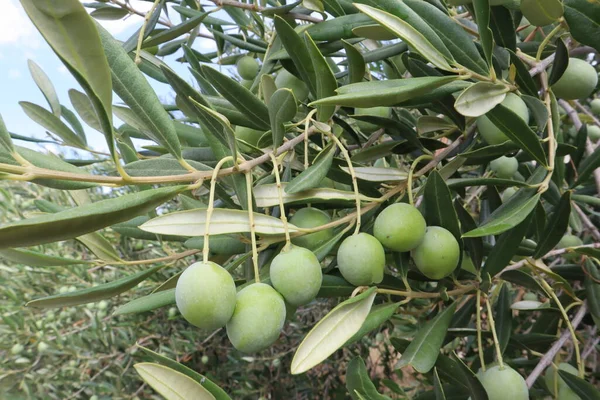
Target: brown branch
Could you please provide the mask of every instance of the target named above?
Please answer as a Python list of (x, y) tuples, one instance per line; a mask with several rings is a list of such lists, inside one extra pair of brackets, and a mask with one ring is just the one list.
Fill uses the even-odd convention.
[[(260, 6), (255, 3), (244, 3), (233, 0), (211, 0), (214, 4), (220, 7), (227, 6), (243, 9), (256, 12), (261, 12), (269, 9), (264, 7)], [(295, 13), (287, 13), (287, 15), (295, 19), (302, 20), (315, 23), (321, 22), (324, 20), (307, 15)]]

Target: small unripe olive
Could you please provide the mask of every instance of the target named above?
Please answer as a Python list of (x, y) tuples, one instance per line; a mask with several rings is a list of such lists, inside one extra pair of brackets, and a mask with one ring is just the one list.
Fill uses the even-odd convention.
[(460, 256), (460, 250), (458, 242), (452, 234), (444, 228), (436, 226), (431, 226), (426, 229), (424, 238), (420, 245), (415, 248), (412, 252), (412, 256), (416, 266), (422, 274), (431, 279), (441, 279), (449, 275), (457, 266)]
[(505, 365), (502, 370), (499, 365), (495, 365), (478, 374), (479, 379), (487, 393), (489, 400), (529, 400), (529, 391), (526, 383), (523, 377), (515, 370)]
[[(568, 386), (558, 373), (558, 369), (575, 375), (578, 375), (578, 371), (577, 368), (567, 363), (559, 363), (557, 371), (556, 366), (552, 365), (547, 368), (544, 376), (544, 380), (549, 391), (554, 394), (556, 389), (560, 392), (561, 389)], [(558, 383), (555, 381), (558, 377)]]
[(587, 128), (588, 137), (592, 142), (597, 143), (600, 138), (600, 127), (599, 127), (595, 125), (588, 125)]
[(559, 80), (553, 84), (551, 88), (556, 97), (568, 100), (574, 100), (587, 97), (592, 93), (598, 82), (598, 76), (594, 67), (585, 61), (577, 58), (569, 58), (569, 62), (567, 68)]
[[(250, 128), (237, 125), (234, 131), (236, 138), (240, 139), (254, 146), (257, 146), (260, 139), (264, 133), (264, 132)], [(250, 151), (251, 149), (250, 147), (240, 143), (240, 149), (243, 151)]]
[(291, 89), (294, 95), (299, 102), (303, 102), (308, 98), (309, 92), (308, 88), (305, 83), (294, 75), (287, 71), (288, 70), (282, 69), (277, 75), (275, 79), (275, 84), (278, 89), (285, 88)]
[(593, 113), (597, 115), (600, 115), (600, 98), (595, 98), (597, 99), (593, 99), (590, 103), (590, 106)]
[(425, 220), (417, 208), (409, 204), (403, 203), (395, 203), (385, 208), (378, 216), (375, 221), (373, 230), (375, 236), (385, 247), (395, 251), (402, 252), (410, 251), (419, 245), (422, 241), (425, 234), (426, 226)]
[[(493, 145), (502, 143), (510, 139), (488, 118), (484, 115), (477, 118), (477, 126), (480, 134), (487, 143)], [(529, 122), (529, 112), (527, 107), (523, 100), (520, 97), (513, 93), (508, 93), (501, 104), (517, 114), (520, 118), (526, 122)]]
[(518, 189), (514, 187), (508, 187), (502, 192), (501, 197), (502, 202), (505, 203), (518, 191)]
[[(389, 107), (372, 107), (370, 108), (355, 108), (355, 115), (364, 115), (390, 118), (391, 108)], [(371, 133), (380, 128), (379, 126), (365, 121), (356, 120), (357, 125), (363, 133)]]
[(104, 300), (98, 302), (96, 306), (98, 310), (105, 310), (108, 306), (108, 302)]
[(243, 79), (247, 80), (251, 80), (255, 78), (259, 71), (259, 65), (257, 61), (253, 58), (249, 56), (243, 56), (238, 60), (236, 65), (238, 73)]
[(537, 295), (536, 294), (531, 292), (528, 292), (524, 294), (523, 299), (525, 301), (539, 301), (539, 299)]
[(490, 162), (490, 169), (495, 173), (498, 178), (507, 179), (511, 178), (518, 170), (518, 162), (515, 157), (511, 157), (502, 156)]
[(177, 316), (178, 310), (176, 307), (170, 307), (168, 311), (168, 316), (169, 318), (173, 318)]
[(383, 247), (379, 241), (372, 235), (365, 233), (361, 233), (347, 237), (338, 248), (337, 259), (338, 267), (342, 275), (347, 281), (356, 286), (366, 286), (379, 283), (383, 280), (385, 261), (385, 252)]
[[(319, 209), (311, 207), (307, 207), (299, 210), (294, 214), (290, 220), (290, 223), (300, 228), (304, 228), (308, 229), (313, 228), (327, 224), (332, 221), (328, 213)], [(334, 236), (334, 231), (332, 227), (327, 229), (321, 230), (308, 234), (292, 238), (292, 244), (312, 250), (314, 250)]]
[(14, 356), (15, 355), (22, 353), (24, 349), (24, 346), (21, 344), (16, 344), (11, 347), (11, 352)]
[(209, 357), (205, 355), (204, 354), (201, 358), (201, 362), (204, 364), (207, 364), (209, 361)]
[(40, 353), (44, 353), (49, 349), (49, 345), (44, 342), (39, 342), (37, 346), (37, 351)]
[(270, 268), (270, 276), (273, 286), (284, 298), (288, 303), (294, 306), (304, 305), (314, 300), (321, 286), (322, 280), (322, 272), (320, 263), (314, 253), (307, 249), (302, 247), (292, 245), (289, 249), (284, 250), (273, 259)]
[(520, 9), (524, 17), (528, 19), (531, 24), (537, 26), (546, 26), (558, 20), (564, 14), (564, 8), (561, 2), (554, 2), (535, 0), (521, 0)]
[(245, 87), (245, 88), (250, 90), (254, 82), (255, 81), (251, 80), (242, 79), (240, 82), (241, 85)]
[[(575, 247), (583, 245), (582, 239), (574, 235), (568, 234), (563, 236), (559, 242), (556, 247), (558, 249), (570, 247)], [(567, 260), (574, 260), (580, 257), (577, 253), (574, 253), (565, 253), (561, 256)]]
[(275, 289), (265, 283), (254, 283), (244, 288), (238, 293), (234, 313), (231, 319), (226, 325), (227, 335), (233, 346), (238, 350), (245, 353), (254, 353), (265, 349), (272, 345), (278, 338), (285, 322), (286, 310), (284, 299)]
[(197, 262), (187, 268), (178, 279), (176, 287), (176, 301), (177, 307), (184, 318), (193, 325), (206, 330), (213, 330), (224, 326), (230, 319), (234, 311), (236, 302), (236, 288), (232, 276), (224, 269), (213, 262)]

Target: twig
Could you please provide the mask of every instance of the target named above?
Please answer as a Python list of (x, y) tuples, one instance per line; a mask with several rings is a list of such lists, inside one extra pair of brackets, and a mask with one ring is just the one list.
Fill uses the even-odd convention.
[[(269, 8), (262, 7), (255, 3), (244, 3), (233, 0), (211, 0), (214, 4), (220, 7), (224, 6), (228, 6), (233, 7), (244, 9), (256, 12), (261, 12)], [(322, 22), (322, 20), (318, 18), (313, 17), (309, 15), (300, 14), (296, 13), (287, 13), (287, 15), (295, 19), (302, 20), (315, 23)]]
[[(515, 270), (520, 268), (529, 262), (529, 258), (524, 259), (519, 261), (504, 268), (498, 275), (508, 271)], [(549, 252), (545, 255), (541, 257), (542, 259), (558, 255), (561, 255), (568, 252), (570, 248), (563, 248), (555, 250)], [(577, 246), (577, 248), (600, 248), (600, 243), (595, 243), (581, 246)]]
[[(538, 364), (527, 378), (526, 381), (528, 388), (531, 388), (537, 379), (546, 368), (551, 364), (554, 357), (560, 350), (571, 334), (568, 329), (565, 329), (560, 337), (540, 360)], [(573, 319), (572, 322), (573, 329), (577, 328), (585, 315), (587, 310), (587, 304), (584, 302)]]

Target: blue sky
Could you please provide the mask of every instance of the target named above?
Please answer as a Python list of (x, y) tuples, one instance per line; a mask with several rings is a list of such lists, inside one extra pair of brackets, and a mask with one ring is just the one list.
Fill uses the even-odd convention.
[[(37, 31), (23, 10), (18, 0), (1, 0), (4, 4), (0, 16), (0, 112), (9, 131), (26, 136), (41, 138), (47, 137), (45, 130), (27, 117), (19, 106), (18, 101), (28, 101), (49, 108), (45, 99), (30, 76), (27, 64), (28, 59), (35, 61), (49, 77), (54, 85), (60, 101), (64, 105), (73, 110), (68, 97), (68, 89), (75, 88), (81, 90), (79, 86)], [(117, 39), (125, 40), (141, 26), (142, 18), (137, 16), (131, 16), (122, 21), (101, 21), (102, 25), (110, 31)], [(84, 125), (90, 147), (99, 151), (107, 151), (103, 135)], [(161, 99), (169, 99), (171, 91), (168, 86), (147, 78)], [(179, 65), (173, 60), (181, 54), (179, 52), (165, 60), (179, 73), (191, 81), (186, 65)], [(214, 47), (212, 41), (201, 38), (197, 38), (194, 47), (199, 50), (205, 52)], [(141, 11), (149, 9), (152, 3), (136, 0), (131, 0), (132, 6)], [(37, 146), (20, 141), (16, 144), (34, 148)], [(56, 148), (52, 145), (44, 147), (49, 151), (57, 152)], [(170, 17), (177, 16), (176, 12), (171, 12)], [(119, 99), (115, 97), (114, 102), (118, 103)]]

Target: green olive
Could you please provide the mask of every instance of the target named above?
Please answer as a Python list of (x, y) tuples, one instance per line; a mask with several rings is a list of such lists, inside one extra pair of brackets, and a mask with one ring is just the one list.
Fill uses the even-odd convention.
[[(313, 228), (327, 224), (331, 222), (331, 218), (326, 212), (316, 208), (310, 207), (299, 209), (290, 219), (290, 223), (300, 228), (304, 228), (308, 229)], [(334, 236), (334, 232), (333, 228), (329, 228), (293, 238), (292, 239), (292, 244), (312, 250), (314, 250)]]
[(249, 56), (243, 56), (238, 60), (236, 64), (238, 73), (242, 79), (247, 80), (253, 80), (259, 72), (260, 67), (257, 61), (253, 58)]
[[(502, 143), (510, 139), (503, 133), (501, 129), (494, 125), (490, 119), (484, 115), (477, 118), (477, 127), (484, 140), (489, 144), (493, 145)], [(508, 93), (501, 104), (510, 109), (518, 115), (519, 115), (521, 119), (528, 123), (529, 120), (529, 112), (527, 107), (523, 100), (520, 97), (513, 93)]]
[(250, 90), (254, 82), (254, 80), (250, 79), (251, 80), (242, 79), (240, 82), (241, 85), (245, 87), (245, 88)]
[(379, 241), (373, 236), (366, 233), (360, 233), (348, 237), (343, 241), (338, 250), (337, 255), (337, 259), (338, 267), (342, 275), (347, 281), (356, 286), (366, 286), (379, 283), (383, 280), (385, 261), (385, 252), (383, 247)]
[(564, 386), (559, 389), (558, 393), (557, 400), (582, 400), (581, 397), (576, 394), (571, 388), (567, 386)]
[(282, 69), (277, 75), (275, 79), (275, 84), (278, 89), (285, 88), (291, 89), (294, 95), (299, 102), (303, 102), (308, 98), (309, 92), (308, 88), (305, 83), (294, 75), (287, 71), (288, 70)]
[(546, 26), (558, 20), (564, 13), (564, 8), (561, 1), (528, 0), (521, 0), (520, 9), (523, 15), (532, 25), (539, 26)]
[[(544, 380), (548, 389), (552, 393), (556, 393), (557, 389), (559, 393), (562, 388), (569, 387), (564, 380), (558, 375), (558, 371), (561, 370), (578, 376), (578, 371), (576, 367), (564, 362), (558, 364), (558, 369), (554, 365), (549, 366), (546, 371), (544, 376)], [(556, 380), (558, 377), (558, 383)]]
[[(389, 118), (391, 113), (391, 107), (372, 107), (370, 108), (355, 108), (355, 115), (363, 115)], [(356, 124), (363, 133), (371, 133), (380, 128), (376, 125), (365, 121), (356, 120)]]
[(502, 192), (501, 197), (502, 202), (505, 203), (518, 191), (518, 189), (514, 187), (508, 187)]
[(515, 157), (511, 157), (502, 156), (490, 162), (490, 168), (495, 174), (499, 178), (506, 179), (510, 179), (517, 172), (518, 168), (518, 162)]
[(231, 318), (235, 308), (236, 300), (236, 288), (232, 277), (225, 269), (213, 262), (197, 262), (188, 267), (181, 275), (177, 282), (175, 294), (177, 307), (184, 318), (193, 325), (206, 330), (213, 330), (224, 326)]
[(412, 257), (419, 271), (428, 278), (437, 280), (445, 277), (452, 273), (458, 264), (460, 256), (460, 250), (458, 242), (452, 234), (444, 228), (436, 226), (431, 226), (426, 229), (424, 238), (420, 245), (415, 248), (412, 252)]
[[(246, 250), (246, 244), (234, 235), (222, 234), (218, 235), (210, 235), (209, 240), (209, 249), (211, 254), (216, 255), (220, 255), (231, 256), (229, 255), (244, 253)], [(200, 236), (188, 239), (184, 244), (186, 248), (203, 250), (204, 237)]]
[(531, 292), (528, 292), (524, 294), (523, 299), (525, 301), (539, 301), (539, 299), (537, 295), (536, 294)]
[(289, 249), (284, 250), (273, 259), (270, 268), (270, 278), (274, 288), (283, 296), (286, 301), (293, 306), (299, 306), (307, 304), (314, 300), (321, 286), (322, 280), (322, 272), (320, 263), (314, 253), (307, 249), (302, 247), (292, 245)]
[(502, 370), (499, 365), (495, 365), (478, 374), (478, 377), (486, 392), (489, 400), (529, 400), (529, 391), (526, 383), (523, 377), (516, 371), (505, 364)]
[[(574, 235), (568, 234), (563, 236), (555, 248), (561, 249), (562, 248), (575, 247), (583, 245), (582, 239)], [(580, 257), (577, 253), (566, 253), (561, 256), (567, 260), (574, 260)]]
[(597, 143), (600, 138), (600, 127), (599, 127), (595, 125), (588, 125), (587, 128), (588, 137), (592, 142)]
[(283, 297), (269, 285), (262, 283), (254, 283), (241, 290), (237, 295), (235, 310), (231, 319), (226, 325), (227, 335), (233, 346), (238, 350), (245, 353), (254, 353), (265, 349), (272, 345), (278, 338), (283, 328), (286, 316), (286, 307)]
[(409, 204), (403, 203), (396, 203), (385, 208), (378, 216), (375, 221), (373, 230), (375, 236), (385, 247), (395, 251), (402, 252), (410, 251), (419, 245), (425, 236), (426, 224), (425, 220), (417, 208)]
[(593, 113), (597, 115), (600, 115), (600, 98), (595, 98), (597, 99), (593, 99), (590, 103), (590, 106)]
[(577, 58), (569, 58), (568, 66), (564, 73), (561, 77), (551, 88), (556, 97), (568, 100), (574, 100), (588, 97), (594, 90), (598, 82), (598, 76), (594, 67), (585, 61)]
[(21, 344), (17, 344), (19, 343), (15, 344), (11, 347), (11, 352), (13, 355), (17, 355), (23, 352), (24, 348), (25, 347)]

